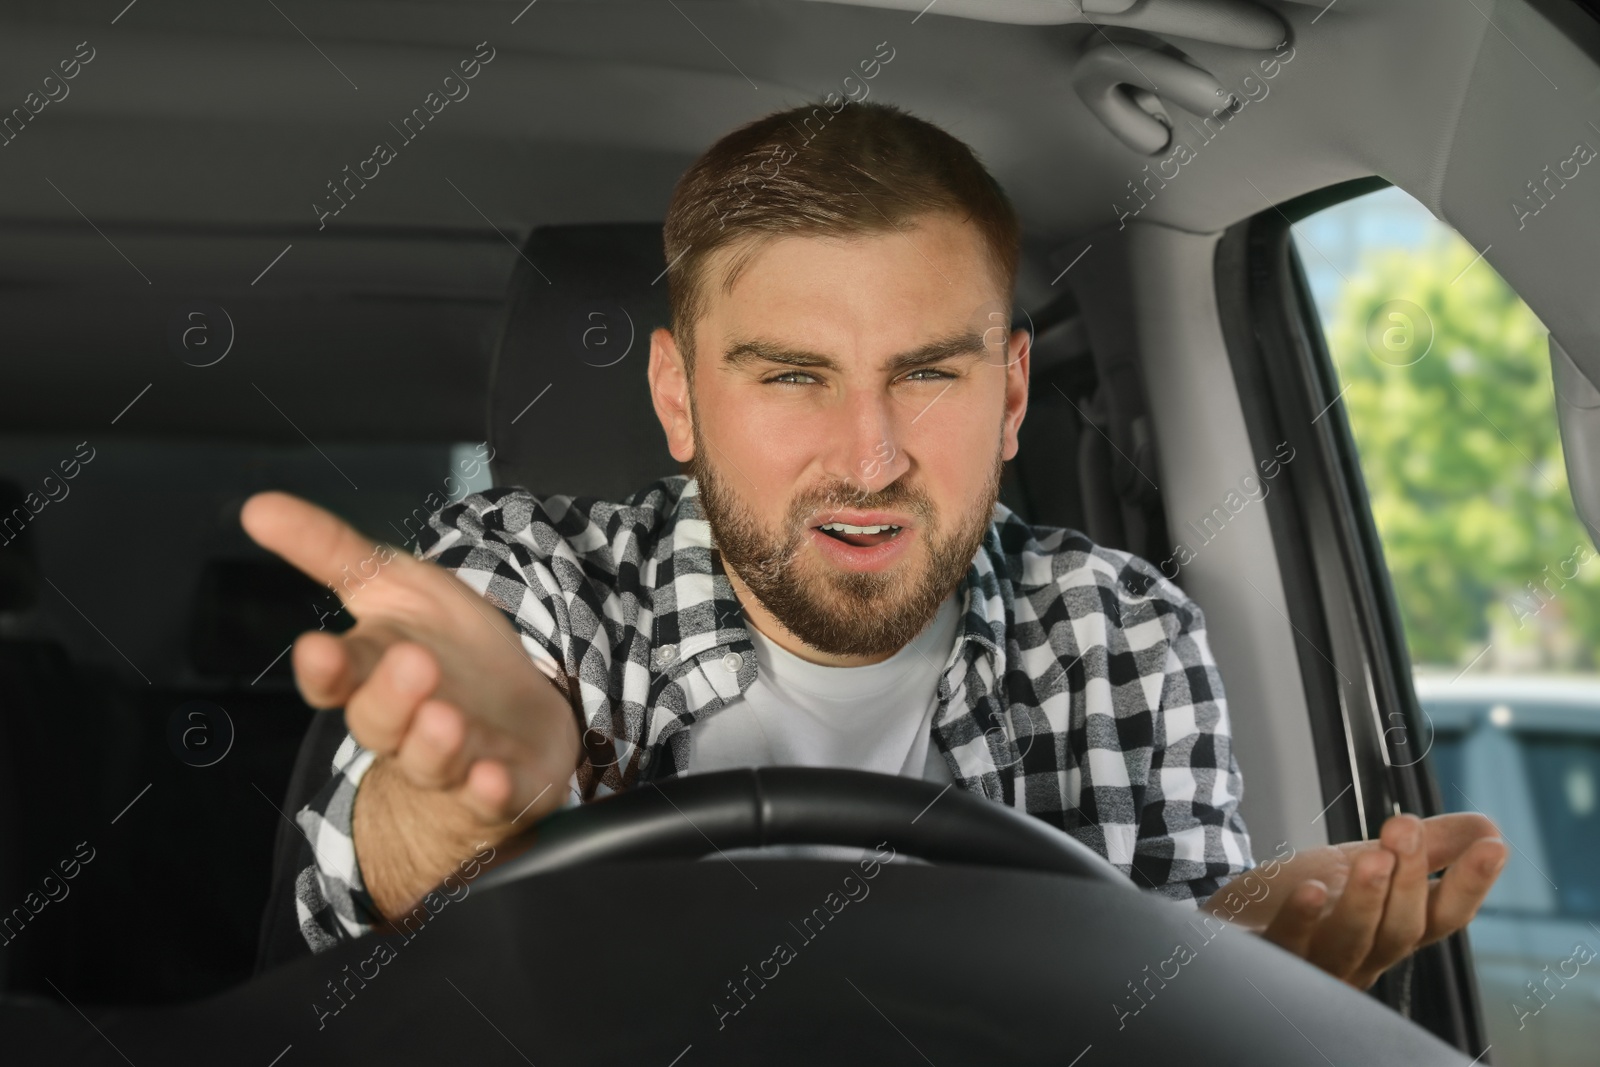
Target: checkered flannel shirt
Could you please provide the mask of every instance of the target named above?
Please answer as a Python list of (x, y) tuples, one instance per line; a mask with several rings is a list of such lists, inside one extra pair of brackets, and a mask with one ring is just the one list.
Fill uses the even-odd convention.
[[(1088, 845), (1140, 884), (1176, 900), (1198, 902), (1253, 864), (1248, 834), (1238, 809), (1242, 788), (1223, 692), (1199, 608), (1152, 565), (1130, 554), (1099, 546), (1077, 531), (1031, 526), (997, 503), (990, 527), (958, 589), (963, 607), (961, 634), (941, 675), (931, 737), (959, 787), (1033, 815)], [(654, 483), (620, 504), (501, 487), (467, 497), (435, 514), (419, 539), (417, 554), (447, 568), (509, 616), (534, 662), (565, 686), (585, 724), (583, 756), (570, 784), (569, 805), (685, 773), (695, 720), (739, 698), (756, 678), (757, 658), (691, 479), (678, 476)], [(374, 756), (347, 737), (333, 760), (331, 780), (296, 817), (306, 835), (296, 887), (298, 925), (314, 951), (366, 932), (381, 920), (364, 886), (351, 839), (354, 794)]]

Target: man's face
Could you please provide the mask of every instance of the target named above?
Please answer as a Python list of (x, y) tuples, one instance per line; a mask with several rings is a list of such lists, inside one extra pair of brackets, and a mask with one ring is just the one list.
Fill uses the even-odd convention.
[(674, 457), (692, 464), (716, 546), (752, 619), (770, 637), (769, 618), (833, 663), (875, 662), (901, 648), (922, 629), (962, 578), (986, 530), (998, 491), (1002, 461), (1016, 454), (1016, 432), (1026, 406), (1027, 334), (1006, 330), (1010, 308), (990, 270), (978, 230), (950, 216), (936, 213), (882, 236), (770, 238), (758, 245), (729, 294), (720, 285), (727, 260), (749, 246), (723, 249), (706, 264), (710, 305), (695, 329), (695, 368), (691, 387), (671, 335), (662, 329), (652, 337), (651, 384)]

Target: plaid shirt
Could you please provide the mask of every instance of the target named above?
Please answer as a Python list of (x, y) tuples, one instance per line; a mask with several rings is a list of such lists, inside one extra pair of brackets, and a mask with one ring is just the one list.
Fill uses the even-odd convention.
[[(1233, 751), (1226, 703), (1199, 608), (1152, 565), (1130, 554), (1098, 546), (1077, 531), (1031, 526), (997, 503), (989, 530), (961, 584), (962, 630), (941, 675), (931, 737), (959, 787), (1036, 816), (1093, 848), (1137, 882), (1173, 899), (1198, 902), (1253, 864), (1248, 834), (1238, 810), (1243, 781)], [(437, 512), (419, 538), (417, 554), (449, 569), (509, 616), (530, 656), (570, 694), (586, 725), (583, 758), (570, 784), (569, 805), (685, 772), (696, 718), (739, 698), (757, 676), (754, 649), (691, 480), (678, 475), (655, 483), (620, 504), (501, 487), (470, 496)], [(350, 832), (355, 792), (374, 755), (347, 737), (333, 760), (332, 779), (296, 817), (306, 835), (296, 887), (299, 927), (314, 951), (368, 931), (379, 918), (362, 883)]]

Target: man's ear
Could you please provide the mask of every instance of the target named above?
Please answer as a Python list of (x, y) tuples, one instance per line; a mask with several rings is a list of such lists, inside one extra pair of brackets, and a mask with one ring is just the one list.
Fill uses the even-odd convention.
[(669, 449), (673, 457), (681, 463), (694, 458), (694, 441), (692, 429), (692, 405), (687, 367), (671, 333), (667, 328), (658, 328), (652, 331), (648, 375), (654, 408), (665, 432)]
[(1031, 336), (1027, 330), (1021, 328), (1012, 331), (1008, 341), (1004, 415), (1002, 427), (1002, 459), (1009, 460), (1016, 456), (1019, 446), (1019, 429), (1027, 409), (1029, 375), (1031, 358)]

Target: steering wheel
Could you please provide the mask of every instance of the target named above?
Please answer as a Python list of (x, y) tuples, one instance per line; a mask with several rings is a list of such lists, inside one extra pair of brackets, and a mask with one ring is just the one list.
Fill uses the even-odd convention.
[[(1139, 889), (1089, 848), (1038, 820), (973, 794), (917, 780), (841, 770), (768, 768), (684, 777), (642, 787), (543, 819), (530, 850), (478, 878), (510, 883), (468, 898), (440, 895), (391, 932), (348, 940), (199, 1002), (155, 1008), (80, 1011), (43, 1000), (0, 1004), (0, 1028), (23, 1059), (80, 1064), (266, 1062), (275, 1050), (286, 1065), (465, 1062), (520, 1065), (536, 1061), (690, 1065), (843, 1062), (1102, 1064), (1190, 1061), (1257, 1067), (1307, 1061), (1307, 1042), (1331, 1062), (1466, 1066), (1466, 1058), (1385, 1006), (1270, 944)], [(766, 845), (829, 844), (869, 848), (884, 843), (937, 864), (887, 864), (872, 874), (850, 863), (773, 860), (756, 877), (692, 859), (720, 850)]]
[(726, 771), (671, 779), (618, 794), (590, 804), (555, 812), (536, 825), (537, 842), (525, 852), (477, 880), (485, 888), (560, 870), (608, 862), (694, 858), (731, 849), (780, 845), (834, 845), (873, 848), (886, 843), (895, 851), (938, 863), (956, 863), (1057, 873), (1099, 881), (1137, 892), (1132, 882), (1091, 848), (1033, 817), (972, 794), (912, 778), (832, 768), (772, 767)]

